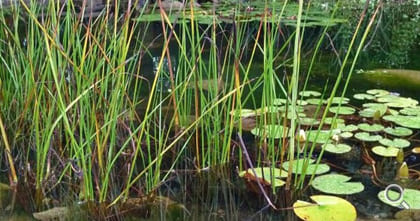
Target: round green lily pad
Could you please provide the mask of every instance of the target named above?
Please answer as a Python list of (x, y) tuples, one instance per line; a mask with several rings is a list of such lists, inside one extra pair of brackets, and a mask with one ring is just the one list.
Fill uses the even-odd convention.
[(284, 107), (278, 106), (267, 106), (263, 108), (259, 108), (254, 111), (258, 114), (257, 115), (269, 113), (271, 114), (276, 113), (278, 113), (282, 111)]
[(416, 106), (418, 103), (418, 101), (411, 98), (400, 97), (398, 96), (393, 95), (389, 95), (387, 96), (378, 98), (377, 101), (383, 103), (389, 107), (403, 108), (408, 107)]
[[(262, 167), (258, 168), (254, 168), (255, 174), (254, 173), (252, 168), (247, 169), (249, 170), (239, 172), (239, 177), (244, 177), (246, 173), (254, 177), (256, 173), (256, 178), (262, 179), (267, 183), (273, 186), (274, 187), (279, 187), (284, 185), (285, 183), (281, 178), (287, 177), (288, 173), (287, 172), (283, 170), (278, 168), (265, 167)], [(272, 182), (273, 180), (274, 184)]]
[[(324, 124), (326, 124), (331, 125), (333, 121), (334, 118), (332, 117), (328, 117), (324, 119)], [(340, 118), (336, 118), (335, 121), (336, 124), (339, 125), (344, 124), (345, 122), (345, 120)]]
[(288, 132), (288, 128), (285, 128), (285, 131), (284, 128), (284, 127), (280, 125), (266, 125), (260, 128), (257, 127), (251, 130), (251, 133), (256, 136), (261, 136), (259, 137), (265, 136), (268, 138), (280, 139), (286, 136), (289, 136)]
[(359, 110), (359, 115), (363, 117), (379, 117), (383, 116), (386, 112), (388, 108), (387, 106), (383, 104), (373, 103), (366, 103), (362, 105), (364, 106), (362, 107), (366, 108), (360, 111)]
[(311, 118), (305, 117), (300, 118), (298, 120), (299, 124), (308, 126), (317, 125), (320, 123), (318, 120)]
[(286, 113), (282, 113), (281, 117), (282, 115), (282, 117), (287, 117), (287, 119), (291, 119), (293, 118), (295, 119), (302, 118), (306, 117), (306, 114), (301, 112), (297, 113), (292, 111), (288, 111), (287, 116), (286, 115)]
[(380, 89), (372, 89), (365, 91), (369, 94), (377, 96), (381, 96), (388, 95), (389, 93), (388, 91)]
[(236, 117), (240, 117), (244, 118), (249, 117), (256, 116), (256, 111), (251, 109), (236, 109), (232, 111), (231, 110), (230, 114), (236, 116)]
[(380, 140), (379, 139), (379, 144), (380, 143), (385, 146), (389, 146), (399, 148), (403, 148), (408, 147), (410, 146), (410, 142), (404, 139), (396, 138), (392, 140), (390, 139), (385, 138)]
[(284, 105), (288, 102), (287, 99), (279, 98), (277, 98), (273, 100), (273, 105), (280, 105), (278, 106), (283, 105)]
[(403, 196), (401, 200), (397, 200), (400, 196), (401, 193), (393, 191), (394, 190), (389, 190), (388, 194), (388, 198), (393, 202), (391, 202), (385, 198), (385, 190), (379, 192), (378, 194), (378, 198), (383, 202), (389, 205), (394, 207), (398, 207), (400, 206), (402, 201), (405, 201), (408, 205), (410, 209), (420, 209), (420, 191), (418, 190), (405, 188), (403, 192)]
[(383, 118), (384, 120), (393, 122), (396, 124), (401, 125), (399, 126), (415, 129), (420, 129), (420, 116), (408, 116), (396, 115), (398, 116), (390, 115), (385, 115), (387, 116), (383, 116)]
[(312, 97), (317, 97), (321, 96), (321, 93), (317, 91), (313, 91), (307, 90), (308, 91), (303, 91), (299, 92), (299, 95), (305, 97), (309, 97), (314, 96)]
[(351, 132), (344, 132), (338, 135), (340, 136), (340, 137), (345, 139), (349, 139), (349, 138), (353, 137), (353, 133)]
[(337, 113), (343, 115), (350, 115), (354, 113), (355, 113), (355, 109), (351, 107), (342, 106), (340, 107), (337, 106), (329, 108), (329, 111), (333, 113)]
[(414, 132), (410, 129), (403, 127), (396, 127), (394, 128), (388, 127), (384, 129), (384, 132), (391, 135), (396, 136), (402, 137), (409, 136)]
[(309, 142), (323, 144), (329, 142), (331, 137), (335, 134), (330, 132), (329, 130), (320, 130), (318, 136), (317, 135), (318, 131), (316, 130), (308, 130), (310, 131), (306, 131), (306, 135), (307, 139)]
[(359, 129), (360, 129), (367, 132), (378, 132), (383, 130), (384, 128), (385, 127), (379, 124), (374, 124), (370, 125), (366, 123), (362, 123), (357, 125)]
[(376, 146), (372, 148), (372, 151), (376, 154), (380, 156), (387, 157), (397, 157), (398, 153), (400, 149), (392, 146), (387, 147), (381, 146)]
[(354, 137), (362, 141), (369, 142), (374, 142), (378, 141), (382, 139), (382, 136), (378, 135), (371, 135), (367, 132), (359, 132), (355, 134)]
[(399, 112), (402, 114), (412, 116), (420, 116), (420, 106), (416, 106), (412, 107), (406, 107), (400, 110)]
[(315, 203), (312, 203), (298, 200), (293, 204), (294, 212), (297, 216), (303, 220), (308, 221), (355, 221), (357, 217), (357, 213), (355, 207), (349, 202), (341, 198), (333, 196), (321, 195), (315, 195), (310, 197)]
[(331, 153), (340, 154), (346, 153), (351, 151), (351, 147), (349, 145), (345, 144), (336, 144), (328, 143), (323, 145), (323, 149), (324, 148), (326, 149), (324, 150)]
[(341, 104), (339, 103), (344, 104), (348, 104), (350, 100), (349, 98), (343, 97), (333, 97), (331, 103), (334, 104)]
[[(318, 174), (322, 174), (328, 172), (331, 168), (326, 164), (321, 163), (317, 165), (313, 163), (316, 161), (312, 159), (307, 160), (303, 159), (297, 159), (293, 161), (293, 163), (292, 168), (293, 166), (292, 172), (295, 174), (301, 174), (305, 172), (306, 175)], [(288, 170), (289, 166), (289, 161), (283, 163), (283, 169)], [(304, 165), (307, 165), (305, 171), (303, 171)]]
[(316, 105), (325, 104), (327, 103), (326, 100), (317, 98), (309, 98), (311, 99), (306, 99), (307, 103), (309, 104)]
[(347, 125), (342, 125), (336, 128), (339, 129), (344, 132), (352, 132), (358, 130), (358, 126), (351, 124)]
[(358, 100), (374, 100), (375, 98), (376, 97), (370, 94), (360, 93), (356, 93), (358, 94), (354, 94), (353, 97)]
[(322, 192), (330, 194), (343, 195), (348, 195), (358, 193), (363, 191), (364, 187), (362, 183), (360, 182), (348, 182), (351, 178), (351, 177), (339, 174), (325, 174), (327, 175), (322, 175), (317, 177), (313, 180), (311, 185), (316, 189)]

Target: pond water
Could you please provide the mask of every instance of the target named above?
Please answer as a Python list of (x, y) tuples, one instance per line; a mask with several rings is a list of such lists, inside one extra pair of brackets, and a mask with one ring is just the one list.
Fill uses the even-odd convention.
[[(259, 184), (263, 178), (248, 177), (248, 181), (240, 176), (239, 165), (243, 166), (248, 163), (246, 159), (237, 159), (234, 155), (241, 150), (241, 142), (248, 151), (242, 157), (250, 157), (257, 168), (257, 160), (261, 166), (271, 164), (258, 151), (264, 149), (255, 127), (264, 117), (269, 118), (279, 124), (283, 122), (277, 120), (279, 112), (276, 108), (274, 117), (263, 111), (244, 121), (240, 139), (234, 132), (232, 136), (232, 158), (230, 162), (207, 167), (197, 173), (193, 157), (182, 159), (180, 165), (173, 166), (162, 163), (163, 170), (167, 176), (164, 182), (159, 182), (150, 199), (144, 199), (140, 189), (137, 197), (132, 197), (127, 204), (118, 211), (104, 212), (102, 205), (92, 206), (85, 202), (72, 199), (62, 199), (44, 198), (44, 204), (50, 207), (64, 207), (54, 217), (66, 216), (70, 219), (103, 218), (113, 220), (300, 220), (295, 214), (291, 202), (298, 200), (310, 201), (309, 196), (324, 194), (318, 189), (310, 186), (303, 191), (293, 191), (281, 188), (274, 192), (270, 189), (271, 181), (262, 188)], [(371, 129), (360, 129), (362, 123), (381, 124), (385, 127), (402, 127), (406, 124), (405, 119), (381, 120), (384, 115), (392, 115), (392, 111), (412, 108), (418, 111), (419, 105), (414, 100), (420, 100), (420, 36), (411, 28), (394, 24), (392, 28), (376, 26), (376, 30), (414, 38), (399, 43), (382, 36), (368, 38), (368, 46), (363, 51), (356, 65), (344, 96), (350, 98), (350, 103), (342, 107), (355, 108), (357, 112), (338, 116), (346, 123), (360, 126), (353, 132), (360, 134)], [(412, 152), (415, 147), (420, 147), (420, 121), (414, 119), (414, 125), (406, 126), (412, 130), (412, 134), (403, 136), (410, 141), (409, 148), (404, 149), (402, 157), (410, 169), (410, 179), (403, 180), (399, 179), (401, 163), (396, 161), (397, 155), (388, 158), (377, 155), (371, 151), (372, 147), (383, 143), (378, 140), (373, 143), (353, 137), (339, 139), (352, 148), (347, 154), (339, 155), (327, 151), (323, 154), (322, 163), (329, 164), (331, 174), (343, 174), (352, 178), (352, 182), (360, 182), (364, 187), (364, 191), (353, 194), (338, 196), (349, 201), (356, 208), (358, 220), (377, 220), (392, 219), (400, 209), (384, 204), (377, 196), (387, 185), (395, 183), (409, 189), (420, 189), (420, 155)], [(342, 60), (349, 38), (344, 34), (337, 34), (348, 30), (348, 25), (343, 18), (327, 21), (320, 11), (308, 13), (311, 24), (305, 29), (305, 40), (319, 37), (326, 24), (335, 23), (329, 34), (337, 39), (330, 39), (333, 44), (324, 42), (311, 70), (305, 90), (322, 92), (327, 98), (331, 92), (339, 71)], [(145, 43), (151, 45), (141, 64), (141, 74), (150, 85), (159, 71), (163, 70), (166, 74), (159, 77), (156, 90), (164, 97), (171, 94), (170, 72), (178, 73), (183, 64), (179, 64), (181, 53), (174, 39), (168, 44), (171, 51), (170, 59), (161, 57), (163, 45), (161, 24), (157, 22), (152, 24)], [(25, 194), (25, 184), (20, 184), (17, 193), (6, 189), (0, 189), (1, 201), (1, 220), (32, 220), (35, 201), (29, 192)], [(274, 61), (276, 80), (287, 86), (293, 70), (292, 53), (287, 52)], [(243, 95), (253, 94), (243, 103), (243, 108), (255, 110), (263, 105), (265, 89), (262, 85), (248, 88), (244, 87)], [(249, 81), (258, 85), (258, 80), (266, 70), (266, 55), (257, 52), (249, 69)], [(251, 0), (249, 12), (254, 14), (243, 19), (250, 25), (244, 39), (255, 37), (260, 22), (253, 20), (262, 12), (255, 9), (260, 6)], [(311, 54), (316, 43), (310, 42), (302, 47), (308, 55), (302, 57), (300, 72), (307, 73), (312, 60)], [(219, 6), (228, 32), (235, 28), (229, 24), (231, 4)], [(295, 22), (294, 14), (286, 14), (287, 20), (283, 31), (286, 36), (292, 35)], [(362, 106), (367, 100), (353, 98), (357, 94), (373, 97), (371, 102), (380, 103), (381, 107), (377, 109)], [(212, 66), (211, 51), (204, 47), (201, 59), (206, 66)], [(214, 81), (220, 87), (229, 87), (235, 79), (231, 76)], [(316, 102), (301, 108), (306, 115), (312, 117), (317, 108)], [(371, 131), (371, 135), (379, 135), (389, 138), (398, 138), (380, 129)], [(241, 61), (246, 65), (252, 54), (252, 46), (246, 50)], [(142, 116), (146, 115), (146, 102), (136, 106), (138, 114)], [(220, 56), (229, 51), (227, 42), (220, 41)], [(143, 87), (139, 93), (146, 101), (151, 87)], [(146, 21), (161, 20), (152, 13), (142, 18)], [(397, 12), (399, 5), (387, 5), (386, 12)], [(203, 30), (212, 18), (203, 13)], [(299, 129), (310, 131), (313, 127), (302, 124)], [(311, 157), (315, 159), (321, 154), (316, 148)], [(368, 117), (359, 115), (360, 111), (368, 112), (373, 109)], [(340, 96), (343, 86), (342, 82), (335, 96)], [(276, 205), (276, 209), (271, 208), (267, 197)], [(392, 105), (382, 113), (384, 103)], [(333, 126), (324, 125), (321, 129), (332, 130)], [(419, 113), (406, 115), (418, 119)], [(300, 79), (300, 86), (305, 82), (305, 75)], [(277, 146), (278, 139), (269, 139)], [(284, 42), (284, 38), (277, 43), (280, 47)], [(407, 22), (394, 18), (393, 22)], [(395, 49), (395, 54), (384, 50)], [(275, 89), (280, 91), (281, 87), (276, 84)], [(165, 127), (165, 123), (159, 122), (159, 126)], [(419, 25), (419, 16), (414, 25)], [(398, 146), (396, 142), (387, 146)], [(383, 91), (369, 91), (376, 88)], [(263, 154), (268, 154), (269, 150), (265, 149)], [(67, 200), (70, 206), (63, 205)], [(189, 84), (185, 87), (193, 90)], [(244, 71), (239, 72), (243, 78)], [(375, 117), (380, 113), (379, 120)], [(212, 87), (209, 81), (207, 87)], [(208, 93), (203, 89), (202, 94)], [(331, 112), (328, 117), (335, 115)], [(227, 67), (234, 67), (233, 63)], [(196, 145), (192, 141), (190, 146)], [(393, 19), (382, 15), (387, 19)], [(404, 56), (403, 60), (398, 56)], [(209, 80), (205, 77), (201, 80)]]

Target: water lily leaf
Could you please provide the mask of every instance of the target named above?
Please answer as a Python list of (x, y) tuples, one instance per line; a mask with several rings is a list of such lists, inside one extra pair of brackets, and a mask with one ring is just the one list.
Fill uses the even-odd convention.
[(307, 139), (309, 142), (323, 144), (329, 142), (331, 137), (337, 133), (330, 133), (330, 131), (328, 130), (320, 130), (318, 136), (317, 135), (318, 131), (316, 130), (308, 130), (307, 132), (306, 130), (306, 135)]
[(362, 123), (357, 125), (359, 129), (360, 129), (367, 132), (378, 132), (383, 130), (384, 128), (385, 127), (379, 124), (374, 124), (370, 125), (366, 123)]
[(372, 151), (376, 154), (380, 156), (387, 157), (397, 157), (398, 153), (400, 149), (392, 146), (387, 147), (381, 146), (376, 146), (372, 148)]
[(415, 129), (420, 129), (420, 116), (405, 116), (399, 115), (395, 116), (391, 115), (385, 115), (387, 116), (383, 116), (383, 118), (384, 120), (393, 122), (396, 124), (401, 125), (399, 126)]
[(351, 107), (341, 106), (342, 107), (335, 106), (337, 107), (333, 107), (329, 108), (329, 111), (333, 113), (336, 113), (344, 115), (350, 115), (354, 113), (355, 113), (355, 109)]
[[(379, 192), (378, 194), (378, 198), (384, 203), (394, 207), (398, 207), (400, 206), (402, 201), (405, 201), (408, 205), (410, 209), (420, 209), (420, 191), (418, 190), (406, 188), (403, 192), (403, 196), (401, 200), (396, 200), (399, 198), (401, 193), (390, 190), (388, 192), (388, 198), (387, 200), (385, 197), (385, 190)], [(388, 200), (388, 199), (392, 199), (390, 200), (392, 201)]]
[(384, 133), (385, 132), (388, 134), (395, 136), (403, 137), (406, 136), (410, 136), (413, 132), (412, 130), (404, 127), (399, 127), (391, 128), (393, 127), (388, 127), (384, 129)]
[(312, 118), (304, 117), (303, 118), (299, 118), (298, 120), (299, 124), (308, 126), (317, 125), (320, 123), (318, 120)]
[(259, 137), (265, 136), (268, 138), (279, 139), (284, 137), (285, 136), (289, 136), (287, 127), (285, 128), (281, 125), (266, 125), (260, 128), (257, 127), (251, 130), (251, 133), (256, 136), (261, 136)]
[(309, 97), (314, 96), (312, 97), (317, 97), (321, 96), (321, 93), (317, 91), (313, 91), (307, 90), (308, 91), (303, 91), (299, 92), (299, 95), (303, 97)]
[(383, 103), (389, 107), (403, 108), (407, 107), (416, 106), (418, 103), (418, 101), (411, 98), (399, 97), (400, 96), (391, 95), (387, 95), (389, 96), (377, 98), (377, 101)]
[[(288, 173), (287, 172), (283, 170), (278, 168), (264, 167), (262, 167), (258, 168), (254, 168), (255, 174), (254, 173), (251, 167), (248, 170), (239, 172), (239, 176), (242, 177), (249, 179), (252, 179), (253, 181), (257, 181), (257, 178), (261, 180), (266, 184), (270, 185), (274, 187), (280, 187), (284, 185), (285, 183), (281, 178), (287, 177)], [(256, 178), (255, 176), (256, 173)]]
[(389, 93), (388, 91), (380, 89), (372, 89), (365, 91), (369, 94), (377, 96), (377, 97), (380, 96), (388, 95)]
[(367, 132), (359, 132), (354, 135), (355, 137), (356, 138), (362, 141), (369, 142), (375, 142), (380, 140), (383, 139), (382, 136), (378, 135), (371, 135)]
[(315, 105), (326, 104), (327, 102), (326, 100), (317, 98), (309, 98), (311, 99), (306, 99), (307, 103), (310, 104)]
[[(324, 119), (324, 124), (326, 124), (331, 125), (333, 121), (334, 118), (332, 117), (328, 117)], [(337, 125), (341, 125), (345, 123), (344, 119), (338, 118), (337, 119), (336, 117), (335, 122)]]
[(348, 139), (352, 137), (353, 137), (353, 133), (351, 132), (342, 132), (344, 133), (340, 133), (339, 135), (341, 138)]
[(354, 94), (353, 97), (358, 100), (374, 100), (375, 98), (376, 97), (370, 94), (358, 93), (359, 94)]
[(276, 105), (286, 105), (284, 104), (288, 103), (287, 99), (281, 98), (277, 98), (273, 100), (273, 104)]
[(358, 130), (358, 126), (351, 124), (347, 125), (341, 125), (338, 127), (336, 128), (339, 129), (344, 132), (352, 132)]
[(399, 148), (404, 148), (410, 146), (410, 142), (404, 139), (396, 138), (393, 140), (385, 138), (385, 139), (378, 140), (380, 141), (378, 142), (385, 146), (389, 146)]
[[(305, 159), (297, 159), (293, 161), (293, 167), (292, 172), (295, 174), (302, 174), (304, 171), (306, 175), (318, 174), (322, 174), (328, 172), (331, 168), (326, 164), (321, 163), (317, 165), (313, 163), (316, 161), (312, 159), (307, 160)], [(283, 169), (288, 170), (289, 166), (289, 161), (283, 163)], [(307, 165), (305, 172), (304, 170), (303, 172), (304, 165)]]
[(341, 104), (339, 103), (344, 104), (348, 104), (350, 100), (349, 98), (343, 97), (333, 97), (331, 103), (334, 104)]
[(269, 114), (278, 113), (282, 111), (285, 107), (273, 106), (267, 106), (263, 108), (259, 108), (254, 111), (258, 114), (256, 115), (259, 115), (269, 113)]
[(333, 196), (321, 195), (316, 195), (309, 197), (316, 203), (312, 203), (298, 200), (293, 204), (294, 212), (297, 216), (303, 220), (308, 221), (355, 221), (357, 217), (356, 209), (351, 203), (341, 198)]
[(287, 119), (293, 119), (291, 118), (295, 119), (302, 118), (306, 117), (306, 114), (304, 113), (300, 113), (302, 112), (297, 113), (292, 111), (288, 111), (287, 116), (286, 115), (286, 113), (282, 113), (281, 117), (282, 115), (282, 117), (287, 117)]
[(340, 154), (346, 153), (351, 151), (351, 147), (349, 145), (345, 144), (336, 144), (328, 143), (323, 145), (324, 150), (331, 153)]
[(325, 174), (327, 175), (322, 175), (317, 177), (313, 180), (311, 185), (316, 189), (322, 192), (331, 194), (344, 195), (348, 195), (358, 193), (363, 191), (364, 187), (362, 183), (360, 182), (348, 182), (351, 178), (351, 177), (339, 174)]
[(236, 117), (241, 117), (243, 118), (256, 116), (256, 111), (251, 109), (236, 109), (232, 111), (231, 110), (230, 114)]
[(406, 107), (400, 110), (399, 112), (402, 114), (412, 116), (420, 116), (420, 106), (416, 106), (412, 107)]

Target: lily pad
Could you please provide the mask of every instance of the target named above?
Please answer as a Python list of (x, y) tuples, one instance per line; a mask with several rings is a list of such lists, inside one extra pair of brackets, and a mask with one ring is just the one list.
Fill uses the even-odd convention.
[(385, 127), (379, 124), (374, 124), (370, 125), (366, 123), (362, 123), (357, 125), (359, 129), (360, 129), (367, 132), (378, 132), (383, 130), (384, 128)]
[(337, 113), (343, 115), (350, 115), (354, 113), (355, 113), (355, 109), (351, 107), (341, 106), (342, 107), (335, 106), (337, 107), (332, 107), (328, 110), (333, 113)]
[(389, 93), (388, 91), (380, 89), (372, 89), (365, 91), (369, 94), (377, 96), (381, 96), (388, 95)]
[(385, 146), (389, 146), (399, 148), (403, 148), (408, 147), (410, 146), (410, 142), (404, 139), (396, 138), (392, 140), (390, 139), (385, 138), (385, 139), (378, 140), (380, 141), (378, 142)]
[(308, 141), (314, 143), (324, 144), (330, 141), (330, 138), (336, 133), (332, 132), (331, 134), (329, 130), (320, 130), (318, 135), (318, 131), (316, 130), (308, 130), (310, 131), (306, 131), (306, 136)]
[(249, 117), (256, 116), (256, 111), (251, 109), (237, 109), (232, 111), (231, 110), (231, 115), (233, 115), (237, 117), (242, 117), (244, 118)]
[[(334, 118), (332, 117), (328, 117), (324, 119), (324, 124), (326, 124), (331, 125), (333, 121)], [(335, 122), (337, 125), (341, 125), (345, 123), (345, 120), (340, 118), (336, 118), (335, 121)]]
[(344, 104), (348, 104), (350, 100), (349, 98), (343, 97), (333, 97), (331, 103), (334, 104), (341, 104), (339, 103)]
[(401, 125), (399, 126), (415, 129), (420, 129), (420, 116), (405, 116), (399, 115), (395, 116), (391, 115), (385, 115), (387, 116), (383, 116), (383, 118), (384, 120), (393, 122), (396, 124)]
[[(305, 171), (303, 171), (304, 165), (307, 165), (305, 172), (306, 175), (318, 174), (322, 174), (328, 172), (331, 168), (326, 164), (321, 163), (317, 165), (313, 163), (316, 161), (312, 159), (307, 160), (305, 159), (297, 159), (293, 161), (293, 167), (292, 172), (295, 174), (301, 174)], [(283, 163), (283, 169), (288, 170), (289, 166), (289, 161)]]
[(382, 136), (378, 135), (371, 135), (367, 132), (359, 132), (354, 135), (355, 137), (356, 138), (362, 141), (369, 142), (375, 142), (380, 140), (383, 139)]
[(386, 199), (385, 194), (385, 190), (379, 192), (378, 194), (378, 198), (383, 202), (391, 206), (396, 207), (400, 207), (402, 201), (405, 201), (408, 205), (410, 209), (420, 209), (420, 191), (418, 190), (405, 188), (403, 192), (403, 196), (401, 200), (397, 200), (400, 196), (401, 193), (392, 190), (388, 190), (388, 199)]
[(255, 135), (256, 136), (261, 136), (259, 137), (265, 136), (268, 138), (278, 139), (288, 136), (288, 128), (283, 129), (285, 128), (284, 127), (280, 125), (266, 125), (261, 128), (259, 128), (257, 127), (251, 130), (251, 133)]
[(387, 157), (397, 157), (398, 153), (400, 149), (392, 146), (387, 147), (381, 146), (376, 146), (372, 148), (372, 151), (376, 154), (380, 156)]
[(358, 126), (351, 124), (347, 125), (342, 125), (337, 128), (338, 129), (339, 129), (344, 132), (352, 132), (358, 130)]
[(339, 135), (341, 138), (348, 139), (352, 137), (353, 137), (353, 133), (351, 132), (342, 132), (344, 133), (340, 133)]
[(341, 198), (333, 196), (321, 195), (315, 195), (310, 197), (315, 203), (312, 203), (298, 200), (293, 204), (294, 212), (297, 216), (303, 220), (308, 221), (354, 221), (357, 217), (357, 213), (355, 207), (349, 202)]
[(309, 98), (311, 99), (306, 99), (307, 103), (310, 104), (315, 105), (326, 104), (327, 102), (326, 100), (317, 98)]
[(348, 182), (351, 178), (351, 177), (339, 174), (328, 174), (326, 175), (322, 175), (317, 177), (313, 180), (311, 185), (316, 189), (322, 192), (331, 194), (344, 195), (348, 195), (358, 193), (363, 191), (364, 187), (362, 183), (360, 182)]
[(406, 107), (400, 110), (399, 112), (402, 114), (412, 116), (420, 116), (420, 106), (417, 106), (413, 107)]
[[(283, 170), (278, 168), (265, 167), (261, 167), (259, 168), (254, 168), (255, 174), (254, 173), (252, 168), (247, 169), (249, 170), (239, 172), (239, 177), (244, 177), (250, 179), (251, 176), (256, 182), (256, 178), (257, 178), (264, 181), (264, 183), (270, 185), (274, 187), (279, 187), (284, 185), (285, 183), (281, 178), (287, 177), (288, 173), (287, 172)], [(255, 175), (256, 173), (256, 177), (255, 179)], [(271, 182), (273, 181), (274, 183)]]
[(299, 95), (305, 97), (309, 97), (314, 96), (312, 97), (317, 97), (321, 96), (321, 93), (317, 91), (313, 91), (307, 90), (308, 91), (303, 91), (299, 92)]
[(362, 107), (366, 108), (360, 111), (359, 110), (359, 115), (363, 117), (380, 117), (384, 115), (387, 111), (388, 107), (387, 106), (383, 104), (373, 103), (366, 103), (362, 105), (364, 106)]
[(370, 94), (360, 93), (356, 94), (354, 94), (353, 97), (358, 100), (374, 100), (375, 98), (376, 97)]
[(384, 132), (391, 135), (396, 136), (402, 137), (406, 136), (410, 136), (413, 132), (412, 130), (404, 127), (396, 127), (394, 128), (388, 127), (384, 129)]
[(273, 104), (276, 105), (284, 105), (288, 102), (287, 99), (281, 98), (277, 98), (273, 100)]
[(349, 145), (345, 144), (336, 144), (328, 143), (323, 145), (323, 149), (324, 148), (326, 149), (324, 150), (331, 153), (340, 154), (346, 153), (351, 151), (351, 147)]
[(299, 124), (308, 126), (317, 125), (320, 123), (318, 120), (311, 118), (305, 117), (300, 118), (298, 120)]

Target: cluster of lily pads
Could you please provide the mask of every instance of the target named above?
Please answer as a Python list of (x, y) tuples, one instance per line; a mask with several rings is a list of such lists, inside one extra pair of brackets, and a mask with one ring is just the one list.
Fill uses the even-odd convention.
[[(329, 108), (330, 115), (324, 120), (311, 115), (314, 111), (313, 106), (324, 106), (329, 100), (320, 98), (321, 93), (314, 91), (300, 91), (301, 100), (298, 101), (299, 108), (294, 112), (290, 111), (287, 99), (275, 99), (272, 106), (254, 110), (244, 109), (234, 113), (244, 117), (257, 117), (264, 114), (277, 114), (280, 118), (287, 119), (296, 118), (300, 128), (308, 129), (303, 131), (305, 141), (321, 147), (324, 151), (336, 154), (342, 154), (351, 151), (352, 147), (349, 143), (362, 146), (369, 149), (379, 157), (397, 157), (405, 149), (411, 147), (410, 137), (415, 135), (420, 127), (420, 106), (417, 100), (400, 96), (394, 93), (379, 89), (372, 89), (362, 93), (355, 94), (352, 98), (364, 102), (360, 109), (350, 105), (350, 99), (343, 97), (330, 98), (333, 105)], [(295, 214), (305, 220), (318, 220), (317, 217), (338, 216), (345, 213), (344, 217), (334, 217), (334, 220), (354, 220), (356, 216), (356, 211), (350, 203), (343, 199), (334, 196), (319, 195), (311, 197), (315, 204), (298, 200), (294, 205)], [(327, 173), (330, 169), (328, 165), (323, 163), (317, 163), (312, 159), (297, 159), (292, 162), (284, 162), (281, 168), (262, 167), (249, 169), (245, 171), (241, 171), (239, 175), (248, 179), (254, 176), (256, 180), (261, 180), (275, 188), (280, 187), (286, 183), (282, 179), (288, 176), (289, 163), (292, 163), (292, 174), (301, 174), (304, 167), (307, 175)], [(364, 190), (363, 184), (359, 182), (349, 182), (352, 177), (334, 173), (316, 176), (311, 183), (312, 187), (321, 192), (334, 195), (346, 195), (358, 193)], [(288, 130), (288, 126), (280, 121), (252, 129), (251, 133), (262, 139), (269, 138), (273, 139), (288, 138), (293, 132)], [(412, 209), (420, 209), (420, 191), (413, 189), (405, 189), (404, 199)], [(379, 199), (389, 205), (397, 207), (401, 204), (390, 202), (386, 199), (382, 190), (378, 195)], [(419, 152), (420, 148), (412, 148), (413, 153)], [(390, 191), (391, 195), (397, 193)], [(295, 136), (300, 140), (300, 136)]]

